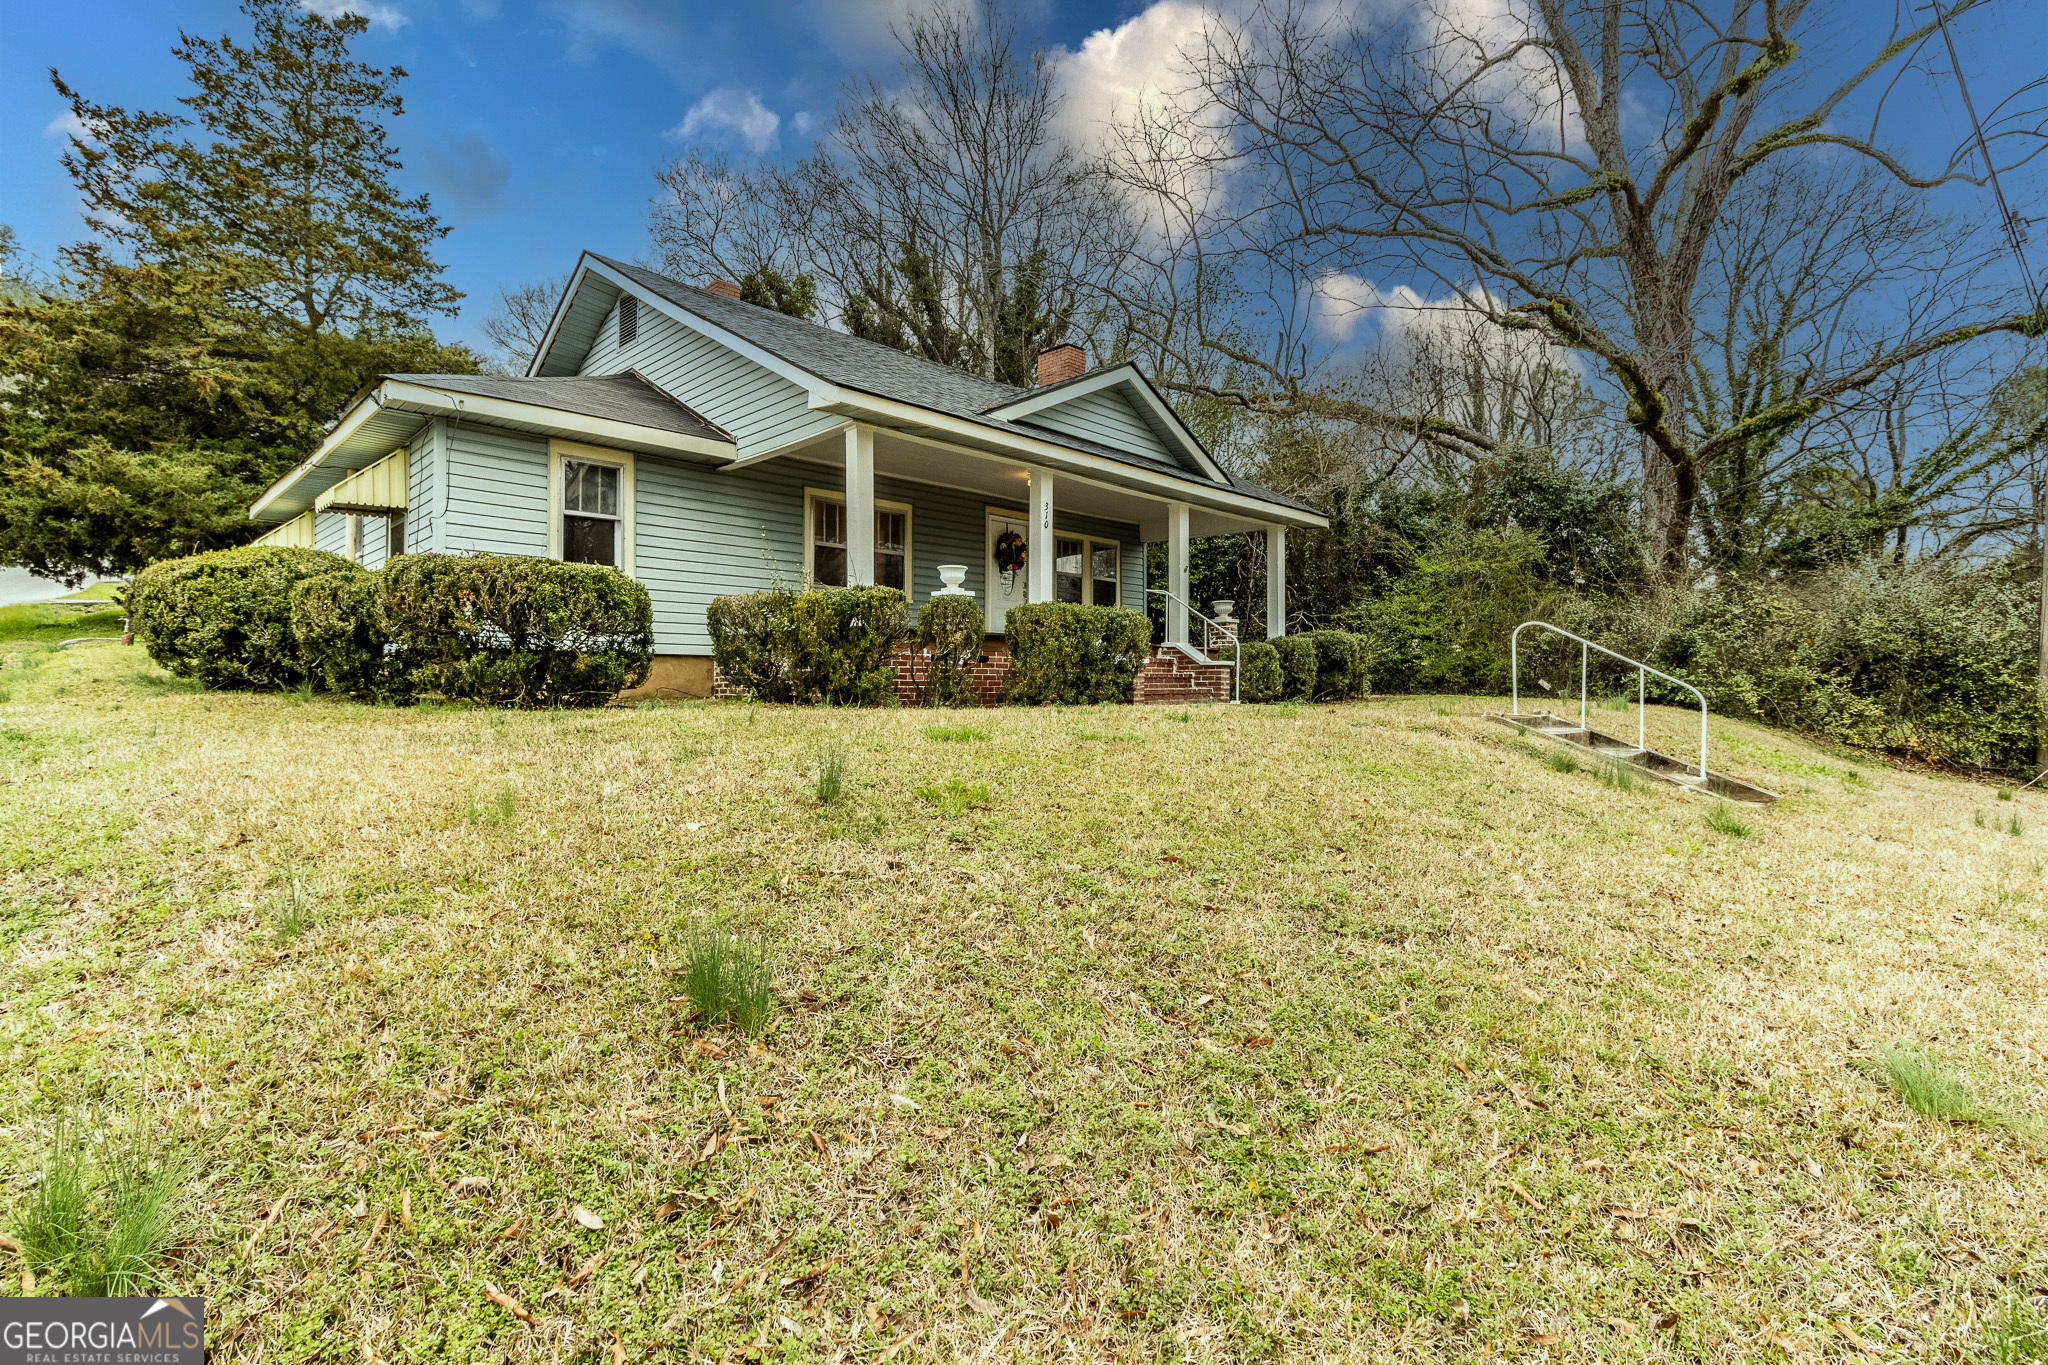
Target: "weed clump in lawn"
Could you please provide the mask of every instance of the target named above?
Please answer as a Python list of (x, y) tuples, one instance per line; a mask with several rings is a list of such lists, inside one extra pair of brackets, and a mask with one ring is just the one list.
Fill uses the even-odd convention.
[(186, 1169), (180, 1159), (162, 1154), (146, 1155), (141, 1141), (131, 1137), (108, 1137), (96, 1153), (88, 1154), (68, 1124), (58, 1124), (39, 1183), (11, 1224), (14, 1239), (30, 1270), (69, 1297), (119, 1297), (143, 1294), (157, 1284), (159, 1263), (170, 1246)]
[(818, 804), (829, 805), (837, 801), (843, 795), (846, 758), (844, 751), (833, 750), (825, 756), (813, 785), (813, 793)]
[(1985, 814), (1981, 809), (1973, 813), (1973, 817), (1976, 827), (1981, 828), (1987, 828), (1987, 822)]
[(933, 741), (962, 743), (987, 741), (990, 737), (990, 731), (965, 724), (927, 726), (924, 730), (925, 736)]
[(1708, 826), (1720, 833), (1737, 838), (1746, 838), (1754, 833), (1753, 827), (1739, 816), (1729, 802), (1723, 800), (1715, 803), (1705, 814), (1704, 819)]
[(1602, 782), (1623, 792), (1634, 792), (1639, 780), (1639, 774), (1633, 765), (1617, 757), (1609, 757), (1600, 762), (1599, 773)]
[(2023, 832), (2023, 827), (2019, 818), (2016, 814), (2010, 817), (2006, 830), (2010, 836), (2019, 837)]
[(957, 818), (970, 808), (987, 806), (990, 800), (989, 788), (984, 784), (968, 784), (956, 779), (948, 779), (945, 783), (920, 786), (915, 789), (915, 794), (925, 801), (937, 806), (950, 818)]
[(2001, 784), (1997, 790), (1997, 800), (2010, 802), (2016, 799), (2017, 790), (2012, 782), (2008, 781)]
[(1991, 1321), (1987, 1335), (1988, 1359), (1994, 1365), (2026, 1365), (2030, 1362), (2048, 1362), (2048, 1325), (2032, 1308), (2022, 1292), (2014, 1291), (2008, 1297), (1995, 1318)]
[(284, 888), (272, 903), (270, 918), (274, 941), (281, 946), (291, 943), (315, 923), (317, 915), (314, 903), (297, 866), (287, 868)]
[(468, 823), (490, 826), (510, 825), (516, 816), (518, 804), (518, 794), (510, 784), (502, 785), (496, 796), (489, 802), (472, 802), (465, 813)]
[(1953, 1122), (1982, 1122), (1992, 1116), (1971, 1098), (1961, 1080), (1941, 1061), (1922, 1050), (1904, 1044), (1893, 1046), (1880, 1046), (1875, 1055), (1882, 1075), (1914, 1111), (1926, 1117)]
[(1577, 755), (1572, 750), (1561, 748), (1553, 748), (1548, 753), (1545, 760), (1548, 767), (1553, 771), (1564, 774), (1577, 773), (1580, 765)]
[(766, 1025), (772, 1012), (773, 961), (765, 942), (730, 930), (720, 921), (693, 923), (687, 935), (685, 992), (700, 1020), (708, 1024), (728, 1023), (749, 1034), (758, 1034)]

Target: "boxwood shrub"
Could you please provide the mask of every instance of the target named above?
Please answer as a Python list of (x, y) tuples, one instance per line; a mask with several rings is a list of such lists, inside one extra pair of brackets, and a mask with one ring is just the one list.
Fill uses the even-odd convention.
[(756, 700), (787, 703), (886, 704), (894, 695), (888, 655), (906, 636), (907, 600), (899, 590), (875, 586), (819, 590), (802, 594), (780, 590), (715, 598), (706, 612), (720, 678)]
[(291, 629), (310, 677), (321, 690), (380, 702), (403, 703), (412, 698), (412, 680), (405, 655), (392, 643), (382, 610), (383, 576), (355, 570), (319, 574), (296, 582), (290, 593)]
[(1315, 642), (1312, 634), (1296, 634), (1281, 637), (1272, 641), (1282, 675), (1281, 697), (1291, 700), (1312, 700), (1319, 670)]
[(971, 680), (971, 668), (979, 657), (985, 634), (984, 615), (973, 597), (948, 595), (930, 597), (919, 611), (916, 632), (917, 645), (930, 657), (920, 693), (920, 702), (927, 707), (951, 707), (976, 704), (979, 699)]
[(1366, 641), (1360, 636), (1340, 630), (1319, 630), (1309, 633), (1315, 652), (1316, 673), (1312, 696), (1317, 701), (1345, 700), (1363, 696), (1366, 689)]
[(885, 705), (895, 698), (889, 654), (908, 637), (908, 601), (903, 591), (893, 588), (864, 586), (820, 589), (798, 595), (791, 608), (795, 629), (795, 654), (803, 698), (833, 705)]
[(643, 587), (612, 568), (524, 556), (399, 555), (382, 569), (381, 614), (390, 640), (402, 653), (416, 691), (489, 704), (532, 707), (602, 705), (618, 692), (644, 682), (653, 661), (651, 600)]
[(274, 690), (303, 682), (308, 667), (291, 628), (291, 591), (296, 582), (319, 575), (345, 573), (366, 578), (368, 574), (339, 555), (317, 550), (276, 546), (249, 546), (158, 562), (141, 571), (130, 590), (130, 613), (135, 634), (153, 659), (170, 672), (221, 690)]
[(1270, 641), (1256, 641), (1243, 644), (1240, 668), (1239, 691), (1240, 701), (1247, 703), (1265, 703), (1277, 701), (1282, 697), (1285, 680), (1278, 651)]
[(1146, 614), (1134, 610), (1056, 602), (1029, 604), (1009, 609), (1004, 620), (1011, 663), (1003, 687), (1003, 700), (1018, 704), (1084, 704), (1132, 701), (1135, 679), (1151, 651), (1151, 624)]

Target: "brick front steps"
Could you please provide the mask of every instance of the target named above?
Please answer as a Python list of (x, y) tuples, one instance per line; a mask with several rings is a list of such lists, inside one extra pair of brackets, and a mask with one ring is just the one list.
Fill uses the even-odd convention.
[[(1134, 701), (1140, 704), (1179, 704), (1201, 702), (1228, 702), (1231, 697), (1231, 669), (1225, 665), (1200, 665), (1177, 648), (1156, 648), (1136, 677)], [(1009, 663), (1005, 642), (993, 638), (986, 641), (971, 674), (979, 706), (999, 705), (999, 691)], [(900, 647), (891, 656), (897, 699), (904, 706), (915, 706), (930, 658), (914, 648)], [(713, 695), (720, 699), (737, 699), (739, 691), (714, 672)]]

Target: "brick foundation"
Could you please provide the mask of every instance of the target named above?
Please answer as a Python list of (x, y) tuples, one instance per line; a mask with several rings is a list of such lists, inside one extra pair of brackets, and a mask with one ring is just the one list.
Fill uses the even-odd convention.
[(1200, 665), (1178, 648), (1160, 647), (1155, 650), (1136, 678), (1134, 701), (1139, 704), (1169, 704), (1203, 702), (1230, 702), (1232, 693), (1232, 668), (1222, 664)]
[[(1173, 704), (1231, 701), (1232, 669), (1222, 664), (1200, 665), (1177, 648), (1156, 648), (1137, 675), (1133, 700), (1140, 704)], [(1005, 642), (992, 637), (984, 643), (981, 657), (969, 670), (979, 706), (999, 705), (999, 692), (1010, 662)], [(915, 706), (930, 663), (929, 656), (913, 647), (899, 647), (890, 657), (899, 704)], [(722, 700), (738, 700), (742, 693), (713, 668), (712, 696)]]

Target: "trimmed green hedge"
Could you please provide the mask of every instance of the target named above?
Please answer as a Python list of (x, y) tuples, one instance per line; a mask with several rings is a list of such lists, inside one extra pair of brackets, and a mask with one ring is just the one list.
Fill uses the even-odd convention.
[(489, 704), (534, 707), (602, 705), (618, 692), (645, 682), (653, 657), (651, 600), (643, 587), (610, 567), (523, 556), (417, 554), (394, 557), (380, 572), (383, 628), (402, 652), (416, 691)]
[(1318, 671), (1314, 642), (1307, 634), (1297, 634), (1278, 638), (1272, 641), (1282, 675), (1281, 697), (1291, 700), (1309, 700), (1313, 697)]
[(1270, 641), (1256, 641), (1243, 644), (1239, 690), (1240, 700), (1245, 703), (1265, 703), (1279, 701), (1284, 691), (1285, 678), (1277, 649)]
[(218, 690), (275, 690), (301, 683), (308, 675), (307, 662), (292, 631), (290, 591), (298, 581), (326, 574), (369, 575), (342, 557), (323, 551), (275, 546), (250, 546), (159, 562), (139, 573), (130, 590), (130, 613), (135, 633), (153, 659), (169, 671)]
[(951, 707), (976, 704), (978, 697), (972, 683), (970, 669), (980, 655), (985, 633), (984, 615), (973, 597), (948, 595), (930, 597), (919, 611), (916, 634), (917, 644), (930, 657), (919, 700), (926, 707)]
[(386, 629), (381, 604), (384, 581), (381, 576), (353, 569), (320, 574), (294, 583), (289, 596), (291, 628), (308, 673), (321, 690), (390, 704), (411, 701), (413, 685), (404, 655), (395, 648)]
[(719, 676), (747, 695), (761, 701), (883, 706), (895, 697), (888, 655), (907, 636), (907, 600), (900, 590), (877, 587), (823, 589), (801, 594), (780, 590), (715, 598), (706, 612)]
[(1132, 701), (1136, 676), (1151, 653), (1151, 623), (1144, 613), (1128, 609), (1064, 603), (1039, 603), (1010, 608), (1004, 619), (1011, 663), (1003, 687), (1003, 700), (1015, 704), (1085, 704)]
[(1339, 630), (1319, 630), (1306, 634), (1315, 647), (1316, 670), (1313, 699), (1320, 701), (1355, 699), (1364, 695), (1367, 686), (1366, 669), (1367, 656), (1366, 643), (1361, 636)]
[(815, 590), (797, 596), (792, 607), (803, 696), (830, 705), (879, 706), (895, 700), (889, 654), (908, 637), (908, 601), (901, 589), (867, 586)]

